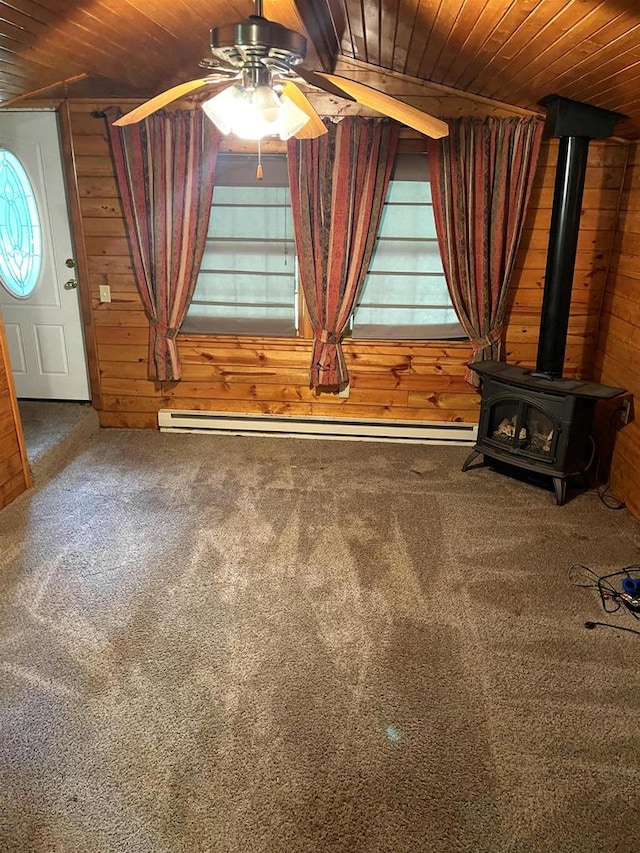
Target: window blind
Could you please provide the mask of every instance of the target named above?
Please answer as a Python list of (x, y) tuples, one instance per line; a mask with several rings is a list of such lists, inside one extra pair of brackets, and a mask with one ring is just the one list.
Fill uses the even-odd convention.
[(263, 158), (264, 180), (256, 181), (256, 156), (219, 155), (206, 245), (194, 295), (183, 329), (190, 332), (295, 336), (297, 325), (297, 283), (295, 249), (285, 156)]
[(448, 293), (436, 234), (426, 155), (398, 155), (386, 197), (374, 252), (359, 303), (354, 315), (352, 333), (354, 338), (410, 339), (440, 339), (464, 337), (464, 332), (459, 324)]

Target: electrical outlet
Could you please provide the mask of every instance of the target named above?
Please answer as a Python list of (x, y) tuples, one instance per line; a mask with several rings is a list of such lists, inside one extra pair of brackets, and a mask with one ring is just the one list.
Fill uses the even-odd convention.
[(99, 298), (101, 303), (111, 302), (111, 293), (109, 285), (99, 285)]

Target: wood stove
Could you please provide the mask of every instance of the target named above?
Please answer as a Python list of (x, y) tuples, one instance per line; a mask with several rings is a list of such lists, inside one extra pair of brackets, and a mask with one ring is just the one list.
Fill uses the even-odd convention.
[(619, 114), (553, 95), (541, 102), (548, 107), (545, 135), (560, 138), (536, 367), (533, 371), (495, 361), (482, 361), (468, 365), (482, 377), (482, 395), (477, 443), (462, 467), (465, 472), (480, 454), (519, 469), (552, 477), (558, 506), (564, 504), (567, 478), (586, 472), (593, 455), (591, 430), (596, 402), (623, 394), (625, 390), (582, 381), (562, 378), (580, 217), (590, 139), (611, 137)]
[(482, 400), (478, 436), (474, 449), (463, 465), (463, 472), (481, 455), (530, 472), (547, 475), (552, 479), (558, 506), (565, 502), (567, 478), (586, 473), (593, 455), (591, 428), (597, 401), (621, 395), (625, 390), (579, 380), (553, 380), (537, 376), (521, 368), (495, 361), (483, 361), (471, 366), (482, 376)]

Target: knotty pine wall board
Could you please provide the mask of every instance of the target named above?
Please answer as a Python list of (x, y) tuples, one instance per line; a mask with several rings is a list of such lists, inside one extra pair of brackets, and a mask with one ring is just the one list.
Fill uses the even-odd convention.
[(0, 510), (7, 505), (31, 485), (31, 477), (17, 405), (8, 357), (8, 351), (2, 318), (0, 316)]
[(640, 145), (636, 144), (629, 148), (629, 161), (621, 200), (619, 226), (615, 238), (610, 272), (605, 290), (594, 364), (594, 377), (602, 383), (625, 388), (635, 396), (636, 419), (615, 431), (615, 441), (611, 469), (611, 487), (614, 493), (624, 500), (635, 517), (640, 517), (640, 298)]

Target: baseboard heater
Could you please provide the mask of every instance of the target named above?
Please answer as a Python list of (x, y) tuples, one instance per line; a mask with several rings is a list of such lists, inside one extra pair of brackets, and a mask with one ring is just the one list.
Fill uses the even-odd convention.
[(239, 435), (260, 435), (348, 440), (392, 441), (461, 446), (472, 445), (476, 442), (477, 423), (443, 422), (423, 422), (387, 420), (336, 419), (328, 417), (300, 417), (281, 415), (224, 413), (162, 409), (158, 413), (158, 424), (161, 432), (209, 433)]

